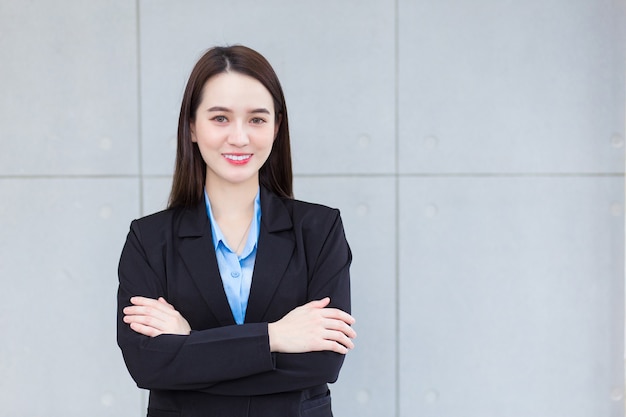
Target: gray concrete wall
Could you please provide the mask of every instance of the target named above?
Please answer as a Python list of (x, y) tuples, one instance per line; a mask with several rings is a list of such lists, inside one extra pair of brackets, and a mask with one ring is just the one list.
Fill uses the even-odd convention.
[(0, 275), (4, 290), (0, 292), (0, 416), (145, 416), (145, 396), (129, 378), (115, 343), (115, 300), (117, 260), (131, 219), (164, 208), (172, 172), (178, 107), (188, 72), (204, 49), (216, 44), (244, 43), (262, 52), (276, 68), (285, 90), (291, 119), (297, 197), (341, 208), (354, 255), (353, 296), (359, 344), (348, 357), (339, 382), (333, 386), (335, 415), (349, 417), (574, 417), (623, 416), (624, 243), (625, 1), (611, 0), (480, 0), (258, 1), (0, 0)]

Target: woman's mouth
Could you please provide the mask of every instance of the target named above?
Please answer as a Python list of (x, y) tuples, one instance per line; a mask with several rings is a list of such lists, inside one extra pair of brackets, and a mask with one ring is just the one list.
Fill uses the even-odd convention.
[(250, 159), (252, 155), (253, 154), (223, 154), (223, 157), (230, 163), (236, 165), (242, 165), (247, 163)]

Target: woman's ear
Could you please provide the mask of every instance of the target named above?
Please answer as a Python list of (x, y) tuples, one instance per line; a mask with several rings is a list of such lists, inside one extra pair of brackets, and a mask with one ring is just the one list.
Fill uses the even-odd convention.
[(189, 127), (191, 135), (192, 142), (197, 142), (197, 139), (195, 133), (195, 126), (194, 121), (190, 121), (189, 123)]

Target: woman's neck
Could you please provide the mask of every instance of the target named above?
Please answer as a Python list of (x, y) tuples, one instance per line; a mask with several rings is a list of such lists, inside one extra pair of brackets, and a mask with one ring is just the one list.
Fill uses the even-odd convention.
[(234, 185), (234, 184), (213, 183), (207, 177), (206, 189), (211, 205), (211, 209), (214, 217), (217, 221), (224, 220), (228, 221), (243, 217), (250, 218), (254, 210), (254, 201), (259, 189), (258, 181), (255, 182), (251, 181), (247, 183)]

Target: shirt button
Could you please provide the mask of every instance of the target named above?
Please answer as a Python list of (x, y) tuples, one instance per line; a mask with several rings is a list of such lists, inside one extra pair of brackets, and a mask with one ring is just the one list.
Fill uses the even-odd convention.
[(231, 271), (231, 276), (234, 278), (238, 278), (240, 275), (240, 273), (236, 271), (232, 272)]

